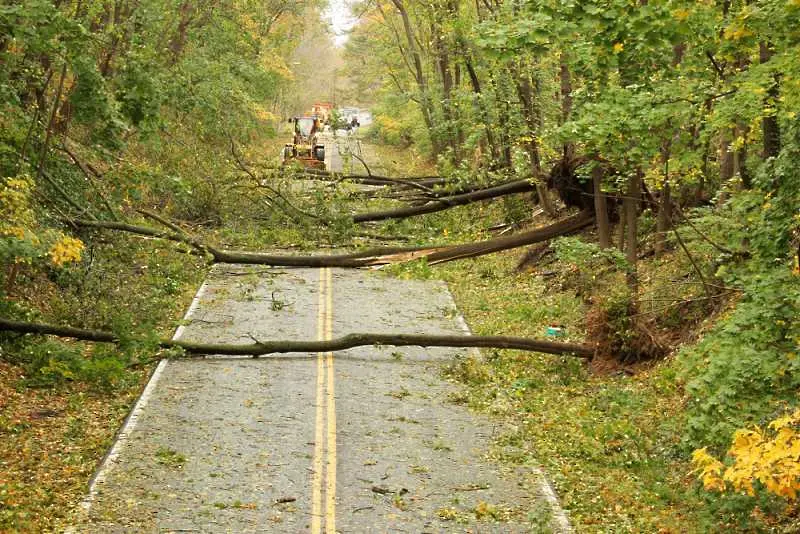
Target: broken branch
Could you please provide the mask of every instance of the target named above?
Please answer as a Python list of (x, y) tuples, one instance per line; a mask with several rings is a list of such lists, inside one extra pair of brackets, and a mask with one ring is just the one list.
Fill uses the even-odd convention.
[[(339, 351), (362, 346), (373, 346), (377, 345), (390, 346), (454, 347), (463, 348), (468, 347), (510, 349), (539, 352), (558, 355), (571, 355), (583, 358), (590, 358), (594, 353), (594, 349), (586, 345), (507, 336), (464, 336), (397, 334), (352, 333), (342, 337), (325, 341), (297, 341), (293, 340), (259, 341), (249, 344), (211, 344), (169, 339), (160, 339), (159, 346), (166, 348), (181, 348), (189, 354), (198, 355), (248, 356), (257, 357), (279, 353), (311, 353)], [(13, 321), (0, 318), (0, 330), (13, 332), (68, 337), (87, 341), (117, 343), (119, 339), (115, 333), (46, 324)]]

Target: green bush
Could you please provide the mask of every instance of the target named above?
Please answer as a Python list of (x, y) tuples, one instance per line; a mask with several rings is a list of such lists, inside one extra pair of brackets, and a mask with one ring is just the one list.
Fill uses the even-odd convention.
[(128, 384), (134, 377), (125, 364), (126, 355), (117, 351), (101, 348), (89, 353), (82, 344), (70, 344), (52, 341), (24, 345), (10, 358), (13, 362), (25, 366), (25, 384), (31, 387), (53, 387), (69, 382), (84, 382), (94, 389), (105, 391), (110, 391)]
[[(785, 405), (797, 405), (800, 385), (800, 280), (795, 258), (800, 221), (796, 208), (800, 205), (800, 171), (795, 163), (800, 159), (800, 127), (793, 127), (785, 138), (786, 144), (779, 157), (768, 162), (757, 176), (754, 189), (737, 195), (728, 203), (728, 224), (726, 245), (738, 253), (722, 259), (715, 275), (727, 286), (737, 288), (741, 295), (732, 310), (725, 314), (697, 345), (681, 352), (689, 397), (687, 442), (692, 447), (711, 445), (720, 453), (726, 448), (735, 429), (766, 422)], [(749, 256), (742, 259), (739, 250), (745, 250)]]

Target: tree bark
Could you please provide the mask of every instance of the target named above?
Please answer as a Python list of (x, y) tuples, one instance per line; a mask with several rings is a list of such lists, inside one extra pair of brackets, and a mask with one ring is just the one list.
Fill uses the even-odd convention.
[(734, 175), (734, 155), (731, 149), (730, 133), (728, 128), (721, 133), (720, 140), (719, 154), (720, 162), (719, 164), (720, 180), (722, 184), (726, 184)]
[[(763, 153), (764, 159), (777, 156), (780, 151), (780, 129), (775, 111), (762, 117)], [(778, 105), (779, 91), (779, 83), (777, 75), (773, 75), (773, 83), (771, 84), (767, 94), (766, 106), (774, 107)], [(761, 64), (767, 63), (774, 54), (774, 49), (770, 43), (763, 41), (759, 43), (759, 59)]]
[(654, 249), (656, 258), (660, 258), (665, 250), (666, 236), (670, 226), (670, 212), (672, 208), (671, 190), (669, 182), (665, 181), (659, 197), (656, 233), (654, 237)]
[[(168, 339), (159, 339), (159, 346), (166, 348), (183, 348), (188, 354), (199, 355), (249, 356), (257, 357), (279, 353), (311, 353), (340, 351), (355, 347), (376, 345), (387, 346), (419, 346), (501, 348), (539, 352), (560, 355), (571, 355), (583, 358), (592, 358), (595, 349), (586, 345), (554, 342), (536, 339), (506, 336), (462, 336), (352, 333), (335, 339), (324, 341), (305, 341), (289, 340), (259, 341), (249, 344), (210, 344)], [(118, 343), (119, 339), (116, 333), (45, 324), (13, 321), (0, 318), (0, 330), (6, 331), (44, 335), (52, 335), (96, 342)]]
[(637, 285), (636, 268), (638, 257), (638, 215), (641, 199), (641, 187), (642, 175), (639, 169), (629, 175), (626, 191), (626, 195), (623, 201), (623, 209), (626, 227), (626, 240), (625, 251), (626, 259), (630, 266), (628, 281), (629, 285), (633, 288)]
[[(561, 103), (561, 117), (560, 124), (562, 125), (570, 119), (573, 105), (572, 88), (572, 79), (566, 53), (562, 51), (560, 55), (560, 67), (559, 72)], [(566, 142), (563, 146), (563, 158), (570, 161), (574, 156), (575, 150), (574, 143), (570, 142)]]
[(746, 140), (749, 129), (742, 121), (736, 124), (735, 132), (735, 136), (744, 140), (739, 147), (735, 150), (733, 159), (734, 163), (734, 175), (738, 175), (745, 189), (750, 189), (752, 185), (751, 183), (751, 179), (746, 166), (747, 154), (747, 144)]
[(601, 187), (602, 185), (603, 172), (600, 166), (596, 165), (592, 171), (593, 189), (595, 217), (597, 222), (599, 247), (608, 249), (611, 245), (611, 239), (610, 226), (608, 212), (607, 198)]
[(393, 4), (399, 13), (403, 24), (408, 49), (412, 57), (414, 67), (413, 72), (420, 94), (420, 105), (424, 120), (428, 129), (430, 138), (432, 145), (434, 154), (439, 154), (441, 150), (434, 131), (433, 111), (427, 82), (423, 68), (420, 54), (418, 50), (407, 9), (401, 0), (391, 0)]
[(534, 94), (533, 87), (527, 74), (522, 74), (522, 69), (518, 69), (511, 66), (509, 70), (512, 78), (516, 81), (515, 85), (522, 109), (522, 113), (527, 127), (526, 135), (528, 139), (525, 144), (529, 157), (539, 203), (549, 217), (555, 217), (555, 211), (544, 181), (538, 140), (541, 129), (541, 123), (537, 100), (541, 95)]

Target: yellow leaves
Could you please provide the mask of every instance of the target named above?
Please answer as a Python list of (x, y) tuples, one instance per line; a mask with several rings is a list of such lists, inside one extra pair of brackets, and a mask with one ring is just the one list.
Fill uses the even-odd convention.
[(724, 491), (725, 485), (721, 477), (722, 469), (724, 468), (724, 464), (709, 454), (706, 447), (695, 450), (692, 454), (692, 463), (695, 467), (694, 472), (700, 472), (699, 477), (702, 481), (705, 489), (707, 490)]
[(690, 14), (689, 10), (685, 8), (680, 8), (672, 11), (672, 14), (675, 19), (679, 21), (684, 21), (689, 18)]
[(612, 50), (614, 54), (618, 54), (622, 52), (624, 49), (624, 44), (620, 42), (617, 42), (613, 44)]
[(729, 485), (736, 491), (754, 495), (756, 491), (753, 483), (758, 482), (769, 492), (792, 501), (796, 500), (800, 486), (800, 408), (791, 414), (776, 419), (767, 426), (773, 433), (770, 437), (759, 428), (737, 430), (727, 456), (733, 457), (733, 463), (725, 469), (724, 464), (709, 454), (705, 448), (696, 450), (692, 455), (692, 463), (705, 488), (709, 490), (724, 492)]
[(789, 415), (776, 419), (769, 424), (769, 428), (778, 431), (782, 429), (788, 428), (792, 426), (796, 426), (800, 425), (800, 410), (796, 410), (795, 412)]
[(263, 106), (259, 104), (253, 103), (251, 106), (253, 113), (257, 119), (264, 122), (277, 121), (278, 117)]
[(0, 231), (4, 231), (12, 227), (23, 227), (29, 225), (32, 221), (33, 217), (33, 213), (30, 206), (30, 199), (33, 183), (31, 179), (26, 175), (23, 175), (6, 179), (0, 183), (0, 212), (3, 213), (3, 218), (0, 222)]
[(0, 229), (0, 235), (11, 236), (15, 237), (17, 239), (21, 240), (25, 238), (26, 231), (25, 228), (18, 226), (11, 226)]
[(67, 263), (80, 261), (83, 249), (85, 248), (83, 242), (72, 237), (64, 236), (60, 240), (53, 244), (48, 253), (53, 265), (60, 267)]
[(725, 39), (730, 40), (737, 41), (747, 37), (753, 36), (755, 34), (743, 25), (738, 23), (734, 23), (724, 29), (723, 35)]

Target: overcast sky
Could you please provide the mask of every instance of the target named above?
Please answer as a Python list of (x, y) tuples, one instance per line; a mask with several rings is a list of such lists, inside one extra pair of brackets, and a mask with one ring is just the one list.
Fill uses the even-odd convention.
[(329, 20), (334, 34), (334, 41), (337, 46), (342, 46), (347, 39), (347, 32), (353, 25), (355, 21), (352, 17), (350, 11), (350, 0), (329, 0), (329, 7), (325, 14)]

